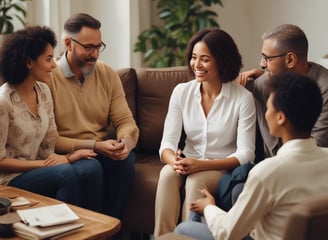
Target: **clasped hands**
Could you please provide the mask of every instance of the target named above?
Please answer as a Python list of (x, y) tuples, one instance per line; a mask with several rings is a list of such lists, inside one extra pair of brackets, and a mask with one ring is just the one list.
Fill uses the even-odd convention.
[(181, 153), (177, 153), (175, 157), (174, 155), (172, 166), (174, 171), (179, 175), (188, 175), (192, 173), (197, 171), (197, 162), (198, 160), (190, 158), (185, 158), (181, 157)]
[(131, 151), (133, 147), (131, 146), (133, 145), (130, 139), (128, 138), (124, 138), (120, 140), (121, 141), (111, 139), (103, 141), (96, 142), (95, 146), (94, 147), (94, 151), (98, 153), (109, 157), (114, 160), (123, 160), (127, 158)]
[(77, 150), (68, 155), (64, 155), (54, 154), (50, 155), (44, 162), (45, 166), (52, 166), (69, 162), (72, 163), (80, 159), (85, 158), (90, 158), (95, 157), (98, 153), (109, 157), (115, 160), (123, 160), (127, 158), (129, 154), (133, 147), (131, 146), (133, 145), (127, 137), (119, 141), (111, 139), (103, 141), (96, 142), (94, 147), (94, 151), (86, 149)]

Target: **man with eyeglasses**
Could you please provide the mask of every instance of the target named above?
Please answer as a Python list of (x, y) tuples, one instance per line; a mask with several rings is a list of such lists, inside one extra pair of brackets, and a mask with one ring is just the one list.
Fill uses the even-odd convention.
[(313, 62), (309, 62), (307, 57), (308, 53), (308, 41), (306, 35), (298, 26), (290, 24), (282, 24), (266, 32), (262, 36), (263, 43), (262, 46), (262, 56), (260, 64), (263, 70), (258, 69), (242, 72), (237, 80), (243, 85), (253, 92), (256, 102), (257, 118), (259, 130), (262, 137), (264, 149), (264, 157), (269, 157), (274, 156), (281, 145), (279, 138), (271, 136), (264, 116), (266, 109), (266, 102), (268, 98), (268, 94), (266, 91), (266, 82), (268, 78), (281, 72), (293, 72), (305, 74), (317, 82), (320, 87), (324, 103), (321, 114), (314, 127), (311, 135), (316, 139), (318, 145), (322, 147), (328, 147), (328, 70), (320, 65)]
[[(256, 156), (255, 163), (276, 155), (277, 151), (282, 145), (280, 138), (271, 135), (269, 131), (268, 125), (265, 119), (266, 105), (269, 95), (267, 91), (267, 82), (271, 77), (283, 72), (292, 72), (306, 75), (315, 81), (319, 85), (323, 99), (323, 105), (321, 113), (312, 130), (312, 135), (319, 147), (328, 147), (328, 70), (322, 66), (316, 63), (308, 61), (308, 41), (306, 35), (300, 27), (292, 24), (283, 24), (275, 27), (262, 35), (262, 55), (260, 63), (262, 69), (255, 69), (248, 71), (242, 72), (237, 79), (239, 83), (247, 87), (254, 94), (257, 116), (257, 131)], [(219, 182), (216, 194), (217, 198), (217, 202), (221, 202), (228, 209), (234, 204), (243, 188), (244, 183), (239, 180), (235, 182), (228, 174), (222, 178), (227, 182), (223, 181)], [(229, 188), (223, 187), (229, 183)], [(247, 178), (247, 173), (242, 172)], [(304, 115), (309, 114), (304, 111)]]
[[(56, 122), (60, 136), (56, 142), (56, 151), (63, 153), (68, 153), (74, 150), (82, 148), (93, 149), (97, 154), (96, 158), (101, 162), (103, 168), (105, 189), (104, 194), (103, 213), (122, 219), (124, 209), (134, 178), (134, 167), (135, 157), (133, 151), (139, 136), (139, 131), (125, 98), (125, 94), (119, 77), (113, 69), (97, 59), (106, 46), (101, 39), (100, 22), (88, 14), (80, 13), (69, 18), (65, 23), (63, 40), (66, 50), (57, 63), (57, 67), (49, 84), (53, 97)], [(108, 128), (111, 123), (116, 131), (116, 139), (109, 139)]]
[[(205, 219), (204, 223), (192, 221), (186, 221), (179, 224), (174, 232), (192, 237), (193, 239), (212, 240), (219, 240), (238, 239), (271, 240), (284, 239), (284, 233), (290, 209), (310, 197), (317, 197), (328, 191), (328, 185), (326, 180), (328, 176), (328, 148), (318, 147), (315, 140), (311, 136), (311, 131), (321, 111), (323, 100), (318, 85), (310, 78), (302, 74), (286, 72), (284, 73), (276, 74), (266, 83), (269, 96), (267, 103), (266, 118), (271, 134), (281, 137), (283, 144), (275, 156), (268, 158), (255, 166), (250, 172), (243, 191), (233, 207), (229, 211), (225, 211), (215, 206), (215, 201), (213, 197), (206, 189), (202, 190), (204, 197), (191, 203), (191, 209), (203, 215)], [(307, 239), (304, 234), (301, 239)], [(323, 240), (328, 236), (322, 236)], [(250, 236), (244, 236), (250, 233)]]

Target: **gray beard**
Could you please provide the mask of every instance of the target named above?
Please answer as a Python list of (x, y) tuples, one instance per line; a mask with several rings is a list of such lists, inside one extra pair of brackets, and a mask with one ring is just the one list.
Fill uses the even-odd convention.
[(93, 73), (95, 69), (95, 68), (94, 66), (91, 70), (84, 67), (80, 68), (82, 74), (84, 78), (86, 78), (93, 74)]
[(83, 64), (79, 64), (79, 68), (84, 78), (86, 78), (93, 74), (93, 73), (95, 69), (95, 63), (94, 66), (91, 68), (90, 66), (89, 68), (87, 67)]

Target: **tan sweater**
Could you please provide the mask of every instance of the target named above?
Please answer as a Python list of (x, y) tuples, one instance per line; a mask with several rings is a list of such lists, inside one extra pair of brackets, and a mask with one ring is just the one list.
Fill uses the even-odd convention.
[(138, 128), (134, 120), (125, 98), (125, 94), (119, 77), (115, 71), (101, 61), (97, 62), (95, 71), (92, 75), (85, 79), (82, 86), (74, 77), (66, 78), (63, 73), (62, 68), (65, 68), (65, 76), (70, 71), (66, 60), (61, 59), (57, 67), (53, 73), (53, 77), (49, 86), (53, 95), (55, 118), (59, 135), (60, 135), (56, 142), (56, 152), (65, 153), (82, 148), (93, 148), (95, 141), (108, 139), (108, 127), (112, 122), (117, 134), (117, 139), (121, 139), (130, 136), (136, 145), (139, 134)]

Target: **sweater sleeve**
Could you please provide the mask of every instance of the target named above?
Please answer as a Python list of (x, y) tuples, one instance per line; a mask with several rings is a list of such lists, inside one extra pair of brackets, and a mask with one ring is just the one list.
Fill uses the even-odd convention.
[(131, 138), (135, 146), (137, 142), (139, 135), (139, 130), (134, 119), (131, 111), (128, 105), (125, 97), (125, 93), (119, 77), (116, 72), (107, 66), (109, 69), (112, 80), (111, 82), (113, 85), (111, 94), (112, 96), (110, 105), (109, 116), (109, 121), (111, 121), (116, 131), (117, 139), (127, 138)]

